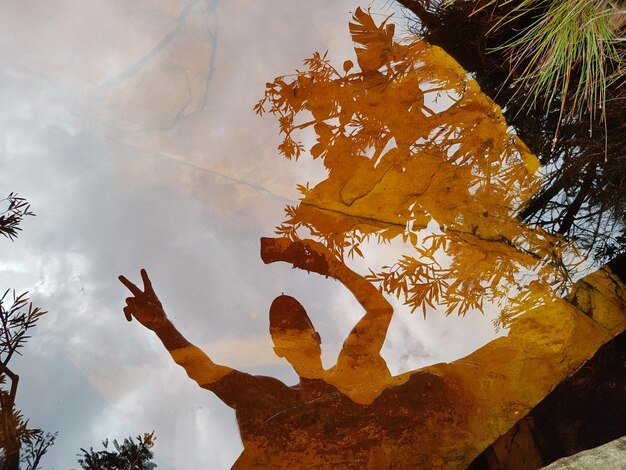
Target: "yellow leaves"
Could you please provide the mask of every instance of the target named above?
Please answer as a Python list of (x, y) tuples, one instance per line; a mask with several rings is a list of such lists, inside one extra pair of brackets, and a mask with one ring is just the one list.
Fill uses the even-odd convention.
[(304, 149), (302, 143), (294, 141), (290, 136), (287, 136), (281, 144), (280, 144), (278, 148), (279, 152), (289, 159), (293, 158), (294, 156), (296, 160), (299, 157)]
[(522, 155), (523, 160), (528, 172), (532, 174), (536, 173), (540, 166), (539, 159), (535, 155), (525, 151)]
[(449, 285), (444, 299), (442, 303), (446, 308), (446, 316), (453, 313), (457, 313), (462, 316), (473, 309), (482, 312), (485, 298), (486, 289), (481, 284), (479, 279), (465, 279), (458, 279)]
[(297, 184), (296, 187), (297, 190), (301, 193), (303, 197), (306, 197), (309, 193), (311, 190), (310, 186), (309, 188), (309, 184), (307, 181), (306, 185)]
[(423, 238), (422, 246), (415, 246), (416, 249), (422, 257), (430, 259), (434, 261), (436, 255), (440, 250), (445, 252), (449, 242), (449, 238), (442, 234), (435, 234), (433, 233)]
[(405, 234), (405, 229), (403, 226), (397, 225), (393, 225), (388, 228), (384, 230), (379, 233), (380, 240), (385, 239), (390, 240), (397, 237), (398, 236)]
[(414, 312), (417, 308), (421, 307), (424, 318), (426, 317), (427, 307), (434, 309), (440, 303), (440, 294), (442, 290), (442, 284), (447, 289), (448, 286), (443, 283), (445, 282), (434, 280), (430, 282), (421, 284), (419, 283), (412, 284), (410, 291), (406, 293), (407, 303), (412, 307), (411, 311)]
[(386, 25), (386, 20), (379, 26), (376, 25), (369, 13), (365, 13), (359, 6), (355, 12), (352, 20), (349, 24), (349, 28), (353, 41), (357, 46), (355, 50), (357, 57), (358, 64), (365, 74), (376, 71), (387, 64), (393, 43), (394, 25), (392, 24)]
[[(289, 208), (287, 220), (279, 227), (279, 233), (295, 238), (301, 230), (320, 240), (339, 257), (363, 255), (359, 246), (372, 235), (381, 243), (399, 237), (415, 250), (415, 256), (401, 259), (391, 267), (372, 274), (371, 281), (405, 300), (412, 310), (445, 307), (447, 314), (481, 310), (486, 302), (506, 298), (509, 286), (518, 285), (520, 269), (531, 273), (545, 285), (549, 279), (564, 279), (558, 240), (523, 225), (515, 216), (539, 187), (538, 161), (510, 130), (498, 106), (489, 99), (457, 63), (441, 49), (416, 39), (401, 44), (393, 40), (394, 27), (385, 20), (378, 26), (370, 15), (358, 8), (349, 26), (355, 48), (357, 66), (350, 58), (343, 61), (342, 74), (333, 67), (327, 53), (316, 53), (304, 62), (307, 69), (269, 82), (264, 97), (254, 109), (261, 115), (269, 104), (268, 112), (277, 116), (283, 140), (278, 150), (288, 158), (297, 158), (307, 151), (295, 136), (303, 129), (312, 127), (317, 139), (309, 152), (313, 159), (322, 159), (329, 176), (312, 188), (299, 186), (302, 197), (299, 205)], [(433, 221), (440, 230), (433, 232)]]

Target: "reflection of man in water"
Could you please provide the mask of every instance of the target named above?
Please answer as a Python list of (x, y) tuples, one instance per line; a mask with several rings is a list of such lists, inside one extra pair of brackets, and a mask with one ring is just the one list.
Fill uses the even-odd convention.
[[(127, 319), (135, 318), (146, 327), (155, 332), (173, 358), (199, 386), (213, 392), (225, 403), (236, 410), (244, 451), (235, 468), (288, 466), (299, 468), (319, 465), (343, 468), (385, 468), (394, 460), (400, 458), (403, 465), (412, 461), (397, 453), (403, 448), (411, 449), (411, 434), (418, 433), (425, 419), (452, 421), (444, 402), (450, 398), (450, 393), (442, 393), (443, 382), (437, 375), (427, 373), (406, 374), (394, 383), (407, 383), (389, 388), (391, 376), (379, 354), (392, 312), (382, 295), (367, 281), (349, 269), (317, 243), (308, 241), (294, 243), (286, 240), (263, 239), (262, 255), (265, 262), (287, 261), (299, 267), (337, 278), (353, 292), (366, 311), (345, 342), (336, 366), (325, 372), (321, 360), (320, 339), (301, 304), (294, 298), (283, 295), (275, 299), (270, 309), (270, 329), (277, 354), (287, 359), (299, 375), (301, 381), (291, 388), (274, 378), (250, 375), (213, 362), (204, 352), (186, 340), (168, 319), (145, 271), (141, 271), (144, 287), (143, 292), (123, 276), (119, 278), (132, 293), (124, 309)], [(367, 298), (367, 294), (375, 294), (374, 298)], [(463, 418), (455, 415), (455, 422)]]
[(448, 364), (437, 364), (385, 381), (389, 374), (379, 354), (391, 313), (371, 290), (375, 288), (313, 242), (263, 239), (261, 256), (265, 262), (281, 261), (340, 280), (355, 296), (367, 311), (346, 340), (337, 365), (326, 372), (322, 367), (319, 337), (301, 305), (291, 297), (279, 296), (270, 308), (271, 330), (276, 352), (290, 362), (300, 377), (299, 383), (291, 388), (274, 378), (250, 375), (212, 362), (208, 356), (185, 339), (168, 319), (143, 269), (144, 292), (121, 275), (120, 280), (132, 291), (124, 311), (129, 320), (134, 317), (158, 336), (173, 358), (201, 387), (213, 392), (229, 406), (235, 408), (244, 450), (233, 468), (388, 468), (407, 469), (466, 468), (472, 460), (499, 436), (506, 432), (564, 378), (580, 366), (612, 335), (623, 330), (625, 308), (622, 285), (605, 269), (591, 274), (577, 284), (569, 299), (558, 299), (536, 305), (513, 323), (507, 337), (498, 338), (466, 357)]

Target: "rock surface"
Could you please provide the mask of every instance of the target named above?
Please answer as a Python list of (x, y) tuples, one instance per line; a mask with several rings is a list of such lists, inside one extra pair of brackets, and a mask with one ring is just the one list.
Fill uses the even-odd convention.
[(626, 376), (623, 371), (626, 360), (626, 333), (622, 333), (602, 347), (581, 369), (560, 384), (525, 417), (481, 454), (469, 468), (473, 470), (488, 470), (510, 469), (533, 470), (560, 459), (601, 445), (619, 438), (626, 433), (626, 417), (614, 411), (623, 408), (624, 395), (626, 391)]
[(560, 459), (544, 468), (547, 470), (593, 470), (600, 469), (611, 470), (626, 469), (626, 436), (625, 436), (599, 447), (578, 453), (578, 454)]

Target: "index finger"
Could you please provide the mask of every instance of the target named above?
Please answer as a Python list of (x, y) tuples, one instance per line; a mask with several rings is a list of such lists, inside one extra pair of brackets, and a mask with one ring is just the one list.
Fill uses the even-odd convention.
[(141, 275), (143, 282), (144, 288), (144, 292), (146, 293), (155, 294), (150, 280), (148, 276), (147, 272), (145, 269), (141, 269)]
[(143, 294), (143, 292), (134, 284), (122, 275), (121, 274), (118, 278), (131, 292), (133, 295), (138, 296)]

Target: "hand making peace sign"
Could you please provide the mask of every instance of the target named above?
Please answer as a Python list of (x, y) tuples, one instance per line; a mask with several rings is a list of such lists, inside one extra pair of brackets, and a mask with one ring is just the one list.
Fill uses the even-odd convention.
[(145, 269), (141, 269), (141, 276), (143, 281), (144, 291), (142, 291), (134, 284), (122, 275), (118, 278), (131, 292), (134, 296), (126, 298), (126, 305), (123, 310), (128, 321), (134, 317), (143, 325), (147, 328), (154, 331), (158, 328), (164, 325), (167, 321), (167, 317), (160, 301), (154, 291), (150, 280)]

